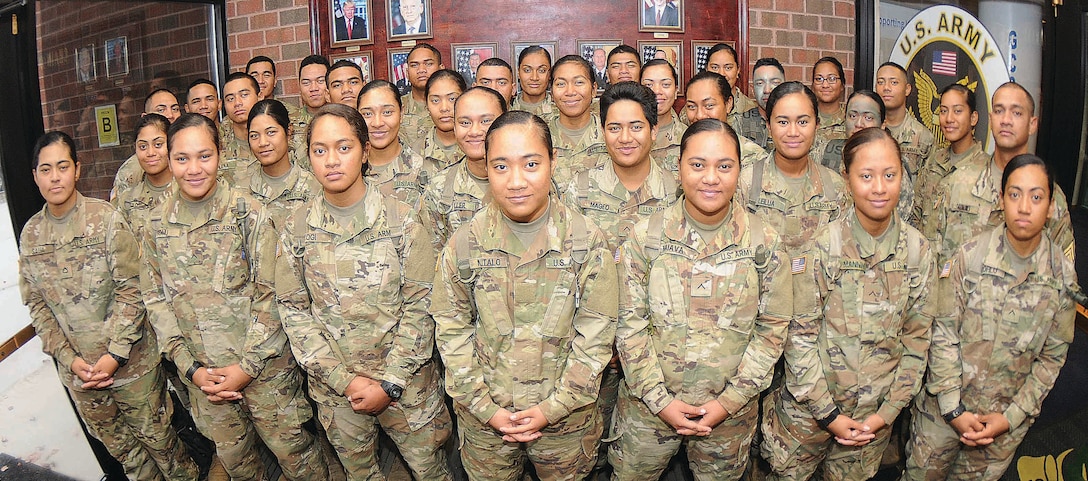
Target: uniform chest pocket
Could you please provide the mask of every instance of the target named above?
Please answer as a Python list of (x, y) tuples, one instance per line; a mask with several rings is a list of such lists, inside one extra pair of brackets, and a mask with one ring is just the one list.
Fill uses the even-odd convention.
[[(580, 287), (577, 281), (577, 265), (569, 255), (565, 256), (549, 256), (544, 259), (545, 265), (543, 272), (543, 278), (537, 289), (538, 299), (547, 300), (540, 326), (542, 335), (557, 338), (569, 338), (573, 333), (573, 326), (572, 322), (576, 307), (576, 299), (580, 294)], [(518, 286), (514, 289), (529, 287), (527, 286)]]
[(865, 271), (858, 260), (856, 265), (851, 265), (845, 260), (840, 260), (840, 266), (837, 279), (828, 284), (831, 288), (823, 307), (824, 319), (824, 328), (828, 337), (844, 337), (858, 339), (862, 332), (861, 323), (856, 321), (863, 315), (865, 290)]
[(213, 229), (209, 237), (209, 241), (204, 247), (213, 259), (211, 277), (213, 290), (221, 294), (234, 294), (245, 290), (250, 280), (250, 263), (249, 254), (244, 245), (244, 239), (237, 230), (237, 225), (219, 225), (220, 229)]
[(656, 329), (665, 329), (679, 327), (686, 327), (687, 297), (678, 268), (678, 263), (683, 264), (681, 257), (666, 254), (661, 256), (653, 262), (649, 269), (647, 291), (648, 306), (652, 323)]
[(999, 338), (1008, 339), (1009, 347), (1013, 352), (1021, 354), (1028, 353), (1033, 358), (1040, 350), (1048, 335), (1049, 321), (1054, 318), (1057, 301), (1056, 296), (1062, 294), (1045, 285), (1028, 281), (1028, 283), (1009, 293), (1000, 328), (1003, 332), (999, 334)]
[[(507, 267), (507, 257), (484, 257), (470, 260), (477, 265), (473, 268), (475, 279), (471, 291), (475, 301), (477, 325), (477, 344), (492, 345), (491, 341), (497, 341), (511, 337), (514, 330), (514, 315), (516, 307), (512, 303), (512, 283), (509, 278), (511, 274)], [(485, 264), (495, 264), (491, 267), (478, 267)]]
[(717, 303), (717, 327), (741, 333), (745, 336), (750, 335), (758, 313), (759, 303), (759, 291), (758, 272), (752, 262), (744, 260), (719, 264), (714, 267), (716, 280), (716, 291), (713, 296)]
[(399, 309), (401, 283), (402, 285), (400, 262), (396, 249), (390, 239), (379, 239), (365, 246), (360, 250), (353, 250), (337, 256), (336, 265), (336, 274), (341, 307), (345, 315), (358, 310), (378, 309)]

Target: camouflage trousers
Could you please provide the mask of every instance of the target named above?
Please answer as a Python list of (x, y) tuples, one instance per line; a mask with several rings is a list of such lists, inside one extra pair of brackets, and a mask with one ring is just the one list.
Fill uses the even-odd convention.
[(285, 357), (270, 361), (257, 378), (244, 388), (242, 401), (211, 403), (201, 390), (185, 379), (192, 407), (192, 416), (198, 429), (215, 443), (217, 455), (234, 481), (262, 480), (264, 466), (259, 455), (259, 440), (263, 442), (276, 457), (285, 477), (293, 481), (304, 481), (328, 478), (327, 468), (315, 437), (301, 425), (312, 417), (313, 412), (305, 398), (302, 387), (302, 373), (291, 357)]
[[(765, 400), (762, 429), (763, 437), (761, 452), (772, 468), (771, 480), (809, 480), (819, 467), (823, 471), (823, 479), (841, 481), (867, 480), (873, 477), (879, 469), (881, 459), (890, 439), (890, 426), (877, 432), (873, 441), (861, 447), (838, 445), (831, 433), (821, 428), (805, 407), (800, 405), (783, 386), (769, 395)], [(853, 417), (858, 415), (843, 413)]]
[(376, 445), (377, 445), (379, 425), (393, 441), (417, 480), (453, 480), (443, 447), (452, 432), (452, 420), (443, 403), (438, 415), (432, 418), (428, 424), (414, 430), (409, 425), (404, 408), (391, 405), (377, 416), (356, 412), (352, 408), (319, 404), (318, 409), (319, 418), (346, 471), (349, 481), (385, 480), (379, 468)]
[(674, 429), (649, 410), (641, 400), (629, 394), (625, 384), (621, 389), (619, 402), (615, 416), (615, 431), (618, 438), (609, 448), (609, 462), (614, 468), (612, 480), (628, 481), (659, 479), (669, 464), (670, 460), (685, 443), (690, 467), (696, 480), (739, 480), (744, 473), (749, 459), (749, 449), (758, 424), (758, 401), (754, 399), (714, 428), (708, 436), (678, 436)]
[(172, 405), (166, 390), (163, 368), (157, 365), (152, 371), (125, 385), (103, 390), (79, 391), (69, 390), (79, 413), (91, 434), (101, 441), (110, 453), (123, 465), (128, 478), (141, 481), (160, 480), (195, 480), (199, 474), (197, 466), (187, 453), (171, 425)]
[(586, 478), (594, 467), (597, 453), (597, 448), (602, 432), (602, 424), (597, 406), (592, 404), (576, 410), (566, 417), (544, 428), (540, 439), (526, 443), (512, 443), (503, 441), (501, 435), (488, 425), (483, 424), (461, 406), (455, 405), (458, 425), (459, 447), (463, 464), (470, 481), (514, 481), (522, 479), (526, 459), (532, 463), (539, 480), (581, 480)]
[(1029, 418), (1017, 428), (996, 438), (992, 444), (984, 447), (971, 447), (960, 443), (958, 432), (940, 416), (936, 397), (923, 393), (916, 398), (912, 408), (911, 436), (907, 443), (907, 461), (903, 480), (996, 480), (1001, 478), (1010, 464), (1017, 448), (1023, 440), (1035, 418)]

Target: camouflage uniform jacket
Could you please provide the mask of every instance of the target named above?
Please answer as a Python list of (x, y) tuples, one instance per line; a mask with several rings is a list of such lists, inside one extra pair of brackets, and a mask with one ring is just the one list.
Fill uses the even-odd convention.
[(77, 192), (76, 204), (63, 220), (52, 219), (46, 207), (32, 217), (24, 227), (20, 237), (20, 289), (23, 301), (29, 309), (33, 327), (42, 340), (44, 352), (56, 359), (61, 380), (68, 389), (82, 391), (82, 382), (69, 368), (77, 356), (92, 365), (108, 353), (127, 359), (129, 363), (115, 371), (113, 388), (123, 386), (150, 372), (160, 363), (154, 332), (147, 323), (139, 291), (139, 247), (122, 216), (113, 206), (101, 200), (85, 198)]
[(733, 93), (733, 108), (728, 116), (728, 123), (739, 133), (739, 120), (744, 113), (749, 111), (754, 108), (758, 109), (758, 103), (754, 100), (743, 93), (739, 87), (734, 86)]
[(137, 184), (142, 180), (144, 172), (135, 153), (122, 163), (115, 175), (110, 197), (111, 201), (119, 196), (123, 193)]
[(422, 150), (412, 152), (419, 152), (423, 158), (423, 164), (419, 174), (421, 178), (420, 183), (425, 187), (429, 183), (429, 179), (442, 170), (454, 164), (465, 155), (462, 151), (460, 147), (456, 142), (450, 146), (444, 147), (437, 137), (437, 128), (432, 126), (424, 140), (424, 146)]
[(437, 252), (442, 249), (456, 230), (471, 220), (491, 199), (491, 194), (486, 185), (486, 178), (483, 185), (469, 172), (467, 157), (438, 173), (426, 188), (423, 195), (425, 218), (434, 237), (434, 246)]
[(962, 402), (969, 411), (979, 414), (1004, 413), (1013, 431), (1026, 420), (1039, 414), (1041, 404), (1053, 385), (1064, 363), (1074, 332), (1075, 305), (1068, 295), (1069, 286), (1077, 284), (1074, 264), (1062, 254), (1061, 246), (1045, 238), (1026, 262), (1027, 269), (1017, 269), (1011, 258), (1016, 255), (1007, 241), (1005, 226), (1000, 226), (966, 242), (940, 270), (940, 312), (934, 324), (927, 391), (936, 396), (942, 414), (951, 412)]
[[(669, 112), (671, 119), (670, 124), (663, 126), (658, 123), (658, 132), (651, 153), (654, 159), (664, 166), (678, 166), (680, 154), (680, 143), (687, 126), (680, 122), (679, 116), (671, 108)], [(670, 170), (674, 170), (668, 167), (665, 167)]]
[(309, 125), (313, 118), (313, 114), (305, 107), (300, 108), (294, 107), (290, 104), (285, 103), (290, 113), (289, 119), (293, 132), (290, 142), (290, 146), (291, 158), (294, 164), (311, 173), (313, 172), (312, 166), (309, 160), (306, 136)]
[(655, 213), (663, 210), (674, 203), (677, 197), (678, 184), (674, 176), (662, 168), (655, 162), (651, 161), (650, 171), (640, 187), (634, 192), (628, 191), (617, 176), (612, 161), (608, 159), (591, 170), (579, 172), (564, 190), (563, 200), (567, 205), (589, 218), (604, 232), (610, 253), (617, 253), (619, 247), (630, 235), (635, 224)]
[(760, 112), (758, 105), (740, 115), (737, 121), (735, 128), (736, 132), (740, 135), (748, 138), (765, 150), (769, 152), (773, 150), (773, 141), (769, 133), (767, 121)]
[(287, 216), (299, 206), (308, 203), (313, 198), (322, 194), (322, 187), (313, 175), (296, 165), (292, 165), (282, 186), (275, 186), (269, 183), (259, 164), (255, 163), (247, 171), (249, 193), (263, 206), (268, 217), (272, 219), (275, 226), (282, 227), (283, 223)]
[[(926, 221), (936, 223), (923, 229), (928, 232), (940, 232), (939, 260), (943, 262), (953, 256), (958, 248), (969, 239), (985, 231), (1004, 224), (1004, 213), (1000, 200), (1000, 174), (992, 159), (987, 161), (960, 165), (940, 183), (936, 214)], [(1045, 235), (1060, 247), (1068, 259), (1074, 259), (1075, 245), (1067, 201), (1062, 190), (1055, 183), (1053, 195), (1053, 211), (1046, 223)]]
[[(779, 234), (787, 252), (792, 256), (800, 255), (818, 228), (840, 217), (849, 203), (843, 179), (836, 173), (810, 160), (800, 204), (790, 205), (788, 183), (775, 165), (773, 151), (762, 162), (758, 162), (746, 169), (742, 169), (735, 197), (734, 204), (760, 216)], [(753, 183), (759, 178), (758, 184)]]
[(847, 139), (845, 121), (845, 105), (840, 105), (839, 109), (834, 113), (827, 115), (819, 113), (819, 119), (818, 134), (828, 140), (842, 138)]
[(159, 188), (152, 186), (144, 176), (138, 183), (123, 191), (115, 198), (110, 201), (123, 215), (138, 244), (144, 237), (151, 213), (157, 207), (176, 189), (177, 185), (172, 179), (166, 186)]
[(591, 221), (552, 198), (545, 226), (520, 257), (513, 252), (520, 243), (494, 202), (453, 235), (441, 254), (430, 307), (437, 326), (436, 339), (446, 367), (446, 387), (453, 401), (467, 410), (484, 424), (501, 408), (518, 412), (538, 405), (548, 422), (558, 422), (577, 409), (593, 404), (597, 399), (601, 375), (612, 356), (618, 301), (616, 269), (602, 232)]
[(418, 429), (443, 407), (438, 386), (439, 375), (432, 360), (434, 345), (434, 324), (427, 311), (435, 261), (428, 234), (410, 205), (382, 195), (370, 182), (366, 192), (349, 225), (343, 227), (330, 213), (323, 195), (292, 211), (281, 232), (282, 250), (277, 261), (275, 284), (279, 308), (296, 357), (311, 376), (310, 392), (318, 403), (340, 407), (350, 407), (344, 392), (356, 375), (406, 387), (400, 403), (414, 408), (430, 398), (429, 410), (408, 410), (413, 431)]
[(915, 118), (909, 111), (903, 122), (897, 127), (888, 126), (887, 129), (899, 143), (903, 161), (913, 179), (917, 175), (923, 162), (930, 157), (935, 149), (933, 134)]
[(785, 351), (786, 369), (785, 388), (817, 420), (826, 418), (836, 409), (856, 420), (877, 413), (889, 426), (919, 391), (925, 370), (934, 310), (929, 297), (931, 281), (935, 281), (935, 259), (928, 242), (919, 232), (896, 216), (880, 239), (874, 238), (862, 229), (855, 213), (851, 213), (819, 230), (803, 264), (811, 263), (803, 274), (814, 289), (795, 289), (796, 321), (791, 327)]
[(422, 155), (416, 153), (406, 144), (399, 141), (401, 148), (401, 153), (389, 165), (376, 168), (372, 165), (366, 178), (385, 196), (392, 196), (418, 209), (422, 192), (436, 173), (425, 167), (427, 163)]
[(581, 138), (577, 139), (570, 139), (565, 136), (559, 122), (559, 113), (543, 119), (547, 122), (552, 137), (553, 145), (557, 152), (556, 159), (557, 166), (554, 171), (554, 181), (559, 187), (566, 186), (578, 172), (592, 168), (600, 161), (599, 154), (608, 155), (604, 140), (601, 118), (598, 114), (592, 114), (586, 129)]
[(521, 93), (516, 94), (512, 99), (509, 106), (509, 110), (519, 110), (528, 112), (543, 118), (555, 114), (558, 110), (552, 97), (550, 92), (545, 92), (545, 98), (541, 102), (534, 104), (528, 102), (522, 98), (523, 94)]
[(218, 178), (231, 184), (240, 185), (248, 185), (248, 179), (242, 179), (244, 171), (253, 164), (259, 164), (249, 145), (248, 138), (240, 138), (236, 137), (231, 120), (227, 119), (220, 124), (219, 132), (220, 136), (220, 153), (218, 173)]
[(629, 389), (656, 415), (674, 399), (698, 406), (716, 398), (729, 413), (735, 413), (770, 385), (772, 369), (781, 355), (792, 311), (792, 293), (788, 259), (776, 233), (753, 215), (733, 207), (710, 243), (690, 226), (681, 201), (666, 209), (639, 223), (620, 251), (621, 300), (617, 345)]
[[(181, 369), (187, 369), (195, 360), (208, 367), (220, 367), (238, 364), (250, 377), (257, 377), (272, 358), (290, 359), (290, 353), (275, 305), (273, 286), (259, 282), (256, 274), (262, 267), (259, 259), (273, 260), (275, 255), (275, 226), (268, 221), (261, 205), (247, 192), (220, 182), (207, 200), (196, 205), (183, 199), (177, 189), (153, 212), (144, 241), (144, 268), (141, 285), (145, 303), (165, 357), (171, 360)], [(257, 252), (258, 247), (272, 252)]]
[(425, 102), (415, 100), (411, 92), (401, 97), (403, 106), (400, 130), (400, 137), (405, 140), (412, 149), (417, 152), (422, 152), (425, 147), (424, 143), (429, 133), (435, 126)]
[(919, 220), (923, 228), (923, 234), (932, 241), (936, 241), (938, 232), (941, 227), (934, 222), (926, 221), (937, 214), (935, 210), (938, 202), (940, 183), (954, 171), (962, 166), (977, 163), (981, 165), (990, 161), (990, 157), (982, 148), (981, 144), (976, 141), (963, 153), (958, 155), (953, 154), (950, 146), (936, 151), (925, 161), (916, 179), (915, 186), (915, 199), (914, 208), (915, 218)]

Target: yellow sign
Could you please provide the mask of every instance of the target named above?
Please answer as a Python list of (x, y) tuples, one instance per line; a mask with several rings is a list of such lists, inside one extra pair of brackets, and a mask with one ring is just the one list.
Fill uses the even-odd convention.
[(109, 105), (95, 107), (95, 117), (96, 121), (99, 147), (107, 147), (120, 145), (119, 127), (117, 119), (116, 109), (116, 105)]

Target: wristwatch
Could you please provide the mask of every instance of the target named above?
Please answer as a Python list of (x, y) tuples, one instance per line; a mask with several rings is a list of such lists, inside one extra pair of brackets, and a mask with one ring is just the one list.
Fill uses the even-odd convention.
[(382, 381), (380, 385), (383, 390), (384, 390), (388, 397), (395, 401), (399, 400), (403, 393), (403, 387), (400, 386), (388, 381)]
[(191, 367), (186, 371), (185, 376), (188, 379), (192, 382), (193, 381), (193, 377), (198, 369), (202, 368), (204, 366), (198, 361), (194, 361)]
[(126, 358), (120, 356), (113, 353), (108, 353), (118, 364), (118, 368), (124, 367), (128, 362), (129, 360)]
[(962, 415), (966, 412), (966, 408), (961, 402), (954, 410), (948, 413), (941, 415), (945, 421), (950, 423), (957, 418)]

